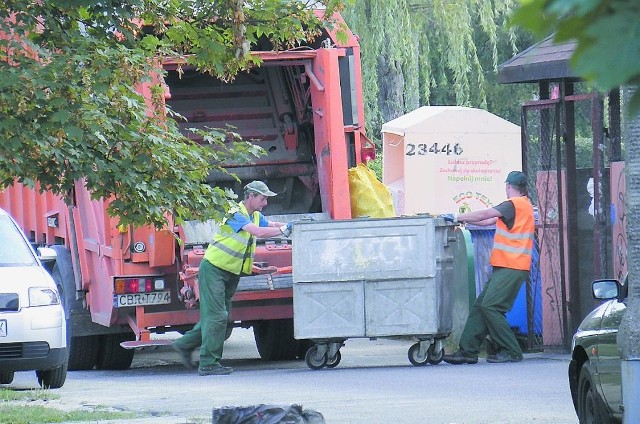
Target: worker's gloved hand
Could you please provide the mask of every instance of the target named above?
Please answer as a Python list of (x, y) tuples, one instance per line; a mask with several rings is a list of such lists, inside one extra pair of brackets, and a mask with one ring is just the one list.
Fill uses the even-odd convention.
[(449, 213), (447, 214), (442, 214), (438, 216), (438, 217), (443, 219), (448, 222), (457, 223), (457, 214), (455, 213)]
[(281, 226), (280, 229), (281, 233), (286, 237), (290, 237), (292, 232), (293, 224), (293, 222), (290, 222), (285, 225)]

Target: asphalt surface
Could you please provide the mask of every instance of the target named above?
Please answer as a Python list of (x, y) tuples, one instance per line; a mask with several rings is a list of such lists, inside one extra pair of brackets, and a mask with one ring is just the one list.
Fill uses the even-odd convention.
[[(123, 371), (81, 371), (69, 372), (65, 386), (55, 391), (61, 398), (48, 402), (49, 406), (67, 409), (105, 406), (118, 410), (136, 411), (145, 414), (144, 418), (121, 421), (102, 421), (106, 423), (153, 424), (202, 423), (211, 422), (212, 409), (226, 406), (238, 407), (260, 404), (286, 405), (297, 404), (322, 413), (327, 423), (377, 424), (398, 423), (467, 424), (577, 424), (567, 382), (568, 355), (542, 353), (526, 354), (523, 362), (506, 364), (488, 364), (482, 358), (478, 364), (457, 366), (444, 364), (415, 367), (408, 362), (407, 351), (412, 342), (400, 340), (349, 339), (341, 350), (343, 360), (336, 368), (311, 371), (303, 361), (268, 362), (260, 360), (254, 344), (251, 330), (236, 329), (225, 345), (224, 364), (232, 366), (235, 371), (232, 375), (199, 377), (194, 370), (187, 370), (180, 365), (176, 353), (165, 347), (147, 351), (138, 351), (131, 369)], [(20, 372), (10, 387), (17, 389), (38, 388), (34, 372)]]

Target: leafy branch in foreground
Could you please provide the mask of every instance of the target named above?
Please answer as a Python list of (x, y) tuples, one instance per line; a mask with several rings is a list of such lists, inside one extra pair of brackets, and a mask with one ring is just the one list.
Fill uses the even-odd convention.
[[(182, 134), (164, 100), (162, 59), (168, 57), (224, 80), (260, 63), (249, 51), (259, 40), (274, 49), (294, 46), (317, 35), (323, 24), (309, 7), (308, 2), (283, 0), (165, 2), (160, 0), (136, 0), (124, 2), (96, 2), (92, 0), (34, 2), (30, 0), (8, 0), (0, 6), (0, 140), (0, 189), (17, 182), (62, 196), (68, 204), (73, 204), (75, 183), (84, 184), (95, 199), (108, 199), (108, 213), (119, 218), (121, 225), (165, 224), (170, 213), (177, 220), (219, 218), (235, 195), (207, 184), (207, 176), (213, 171), (224, 171), (224, 162), (251, 162), (261, 151), (230, 131), (208, 129), (196, 135), (204, 142), (196, 143)], [(326, 6), (328, 15), (341, 6), (340, 0), (313, 3)]]

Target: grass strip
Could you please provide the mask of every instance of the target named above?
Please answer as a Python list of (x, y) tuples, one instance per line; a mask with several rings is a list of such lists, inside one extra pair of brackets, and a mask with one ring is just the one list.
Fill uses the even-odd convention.
[(0, 406), (0, 423), (5, 424), (28, 424), (51, 423), (74, 422), (95, 422), (105, 420), (111, 420), (133, 418), (137, 416), (135, 413), (129, 412), (107, 411), (98, 410), (88, 411), (78, 410), (64, 411), (54, 408), (42, 406), (16, 405), (4, 404)]
[(58, 394), (43, 389), (27, 390), (0, 389), (0, 424), (36, 424), (70, 422), (95, 422), (105, 420), (110, 420), (134, 418), (138, 416), (135, 412), (111, 411), (98, 407), (91, 410), (73, 410), (67, 411), (42, 405), (29, 405), (30, 402), (44, 402), (61, 398)]

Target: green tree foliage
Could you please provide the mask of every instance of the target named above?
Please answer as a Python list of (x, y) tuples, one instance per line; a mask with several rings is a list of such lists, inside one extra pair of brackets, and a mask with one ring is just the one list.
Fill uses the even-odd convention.
[[(242, 0), (190, 0), (185, 1), (133, 0), (129, 1), (61, 0), (51, 1), (5, 0), (0, 8), (0, 189), (18, 182), (52, 191), (72, 204), (74, 183), (81, 180), (91, 191), (93, 198), (111, 198), (109, 213), (120, 218), (122, 224), (164, 224), (166, 214), (172, 213), (177, 220), (219, 218), (233, 195), (203, 183), (208, 173), (227, 159), (249, 160), (262, 152), (227, 130), (211, 130), (201, 134), (206, 142), (202, 147), (181, 135), (174, 118), (181, 119), (164, 108), (161, 61), (167, 56), (223, 79), (260, 63), (250, 52), (252, 44), (265, 37), (274, 49), (294, 46), (317, 35), (322, 24), (312, 12), (310, 5), (326, 5), (328, 14), (341, 5), (340, 1)], [(145, 85), (150, 88), (152, 105), (146, 103), (139, 89)]]
[(531, 99), (537, 90), (531, 85), (518, 85), (500, 86), (497, 82), (497, 65), (532, 43), (532, 37), (517, 28), (509, 27), (506, 23), (512, 9), (517, 4), (512, 0), (400, 0), (396, 2), (384, 2), (373, 0), (358, 0), (343, 13), (352, 31), (359, 35), (362, 50), (363, 80), (367, 125), (374, 138), (377, 138), (383, 123), (423, 105), (459, 105), (483, 108), (518, 124), (521, 101)]

